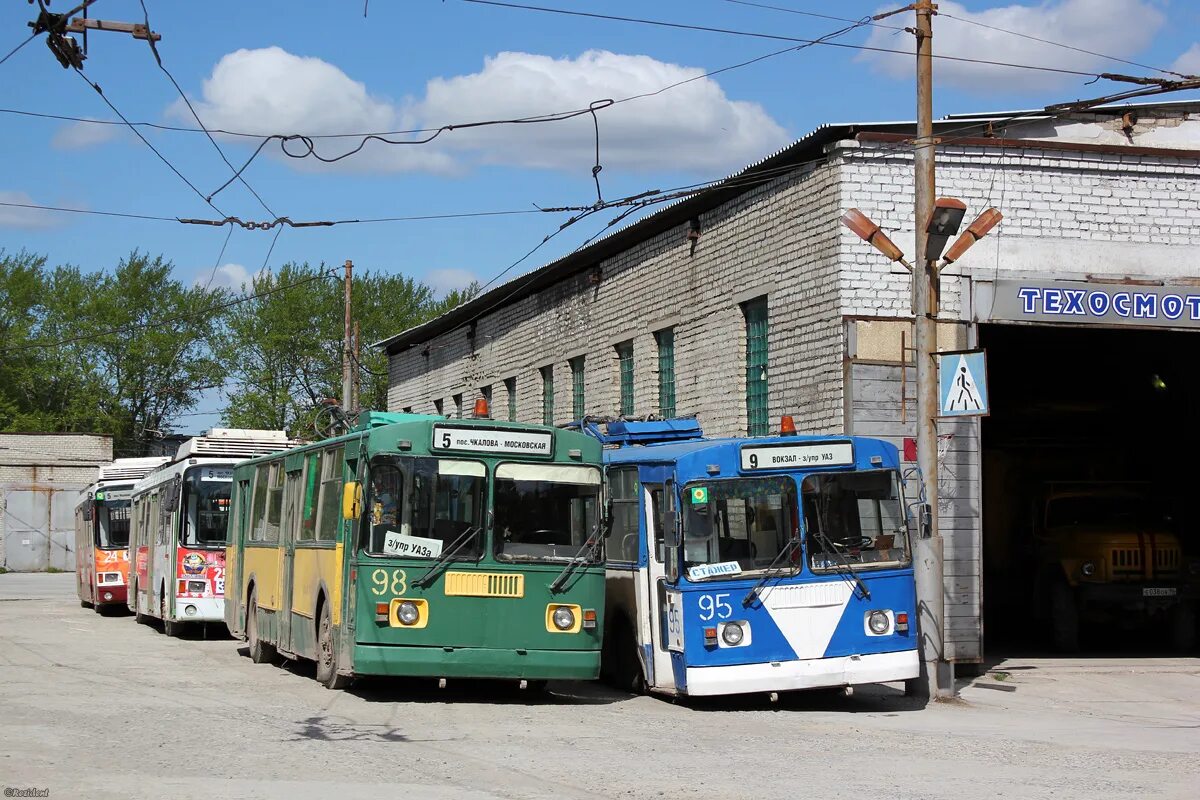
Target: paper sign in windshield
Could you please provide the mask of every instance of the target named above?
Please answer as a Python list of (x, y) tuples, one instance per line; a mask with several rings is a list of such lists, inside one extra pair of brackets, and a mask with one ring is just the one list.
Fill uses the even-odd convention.
[(443, 546), (442, 540), (415, 536), (393, 531), (386, 534), (382, 547), (383, 553), (403, 557), (435, 558), (441, 554)]
[(736, 561), (691, 566), (688, 570), (687, 575), (689, 580), (693, 581), (720, 576), (730, 576), (740, 574), (742, 571), (740, 564)]

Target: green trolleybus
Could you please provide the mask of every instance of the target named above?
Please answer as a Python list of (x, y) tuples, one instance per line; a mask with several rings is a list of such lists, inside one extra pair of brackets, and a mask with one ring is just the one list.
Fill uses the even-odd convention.
[(595, 439), (573, 431), (494, 421), (486, 418), (452, 419), (427, 415), (363, 412), (351, 432), (283, 453), (244, 461), (235, 468), (227, 557), (226, 621), (233, 636), (247, 639), (251, 658), (259, 663), (279, 655), (315, 660), (318, 680), (333, 689), (363, 675), (500, 678), (539, 682), (551, 679), (595, 679), (599, 673), (605, 576), (601, 530), (601, 446)]

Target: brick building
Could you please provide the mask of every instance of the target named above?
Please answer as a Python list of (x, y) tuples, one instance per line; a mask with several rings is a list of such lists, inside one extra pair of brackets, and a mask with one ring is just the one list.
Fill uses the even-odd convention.
[(0, 433), (0, 566), (16, 571), (44, 570), (48, 567), (74, 571), (74, 512), (81, 491), (96, 479), (98, 467), (112, 461), (112, 437), (108, 435), (60, 433)]
[[(858, 207), (912, 253), (912, 123), (827, 125), (700, 195), (690, 197), (380, 344), (389, 354), (389, 409), (461, 415), (480, 394), (491, 398), (494, 417), (560, 424), (584, 414), (696, 414), (710, 435), (754, 435), (774, 430), (781, 414), (793, 414), (802, 431), (883, 436), (897, 442), (913, 433), (915, 378), (904, 342), (911, 343), (910, 277), (838, 224), (846, 208)], [(1001, 209), (1005, 221), (944, 275), (939, 331), (940, 350), (987, 347), (994, 408), (991, 418), (941, 424), (939, 521), (946, 544), (947, 650), (953, 660), (971, 662), (983, 658), (984, 596), (995, 630), (1003, 629), (1009, 610), (1024, 614), (1021, 572), (1028, 562), (1030, 508), (1039, 486), (1050, 480), (1150, 480), (1172, 488), (1182, 479), (1179, 447), (1200, 445), (1194, 409), (1200, 407), (1200, 384), (1188, 368), (1200, 318), (1195, 249), (1200, 237), (1200, 104), (1166, 103), (1098, 109), (1065, 117), (1012, 119), (1012, 115), (955, 116), (938, 121), (938, 193), (966, 201), (969, 220), (989, 205)], [(1200, 522), (1189, 508), (1174, 514)]]

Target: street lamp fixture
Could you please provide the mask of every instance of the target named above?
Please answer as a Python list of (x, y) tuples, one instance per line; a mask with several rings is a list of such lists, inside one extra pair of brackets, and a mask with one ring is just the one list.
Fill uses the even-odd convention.
[(966, 205), (960, 200), (953, 198), (937, 198), (926, 228), (926, 257), (931, 262), (935, 262), (941, 255), (949, 238), (957, 233), (966, 211)]
[(1002, 220), (1003, 216), (996, 208), (988, 208), (968, 227), (945, 255), (942, 266), (957, 261), (976, 242), (983, 237)]
[(902, 252), (881, 229), (879, 225), (875, 223), (857, 208), (850, 208), (841, 218), (841, 223), (892, 261), (900, 263), (911, 272), (913, 267), (905, 259)]

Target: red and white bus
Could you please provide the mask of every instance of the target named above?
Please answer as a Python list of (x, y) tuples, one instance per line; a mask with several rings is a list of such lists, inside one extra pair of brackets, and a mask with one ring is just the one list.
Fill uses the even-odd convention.
[(139, 622), (160, 619), (166, 634), (176, 636), (184, 623), (224, 622), (224, 595), (226, 528), (229, 515), (233, 466), (242, 460), (291, 448), (297, 444), (281, 431), (218, 428), (182, 443), (174, 459), (145, 476), (132, 488), (132, 523), (129, 550), (133, 565), (127, 602)]
[(163, 457), (119, 459), (99, 469), (97, 480), (83, 491), (75, 510), (75, 545), (77, 592), (82, 607), (95, 609), (99, 613), (125, 607), (129, 568), (128, 548), (130, 525), (130, 498), (134, 482), (170, 459)]

